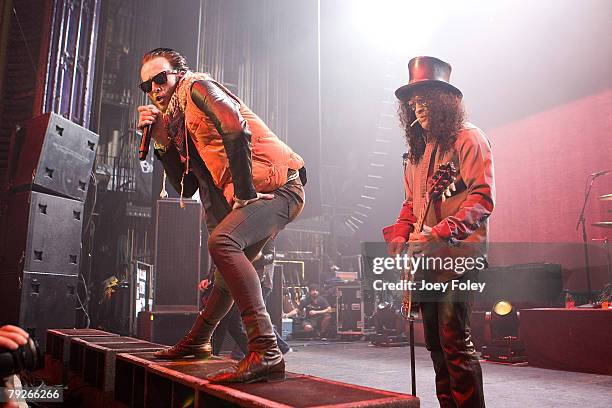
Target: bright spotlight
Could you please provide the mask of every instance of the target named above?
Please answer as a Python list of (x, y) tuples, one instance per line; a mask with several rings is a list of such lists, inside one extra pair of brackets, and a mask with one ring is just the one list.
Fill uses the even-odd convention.
[(491, 361), (517, 363), (526, 361), (525, 353), (523, 345), (519, 337), (519, 324), (520, 314), (510, 301), (501, 299), (494, 303), (490, 312), (485, 313), (485, 336), (486, 344), (482, 347), (481, 354), (484, 359)]
[(431, 40), (434, 34), (443, 27), (445, 22), (459, 12), (464, 12), (463, 8), (464, 4), (455, 0), (412, 1), (402, 0), (381, 0), (374, 3), (368, 0), (353, 0), (347, 10), (355, 32), (361, 32), (365, 42), (379, 49), (384, 49), (392, 55), (409, 55), (428, 54)]
[(512, 304), (509, 302), (504, 300), (500, 300), (493, 305), (492, 311), (499, 316), (505, 316), (512, 312), (513, 308)]

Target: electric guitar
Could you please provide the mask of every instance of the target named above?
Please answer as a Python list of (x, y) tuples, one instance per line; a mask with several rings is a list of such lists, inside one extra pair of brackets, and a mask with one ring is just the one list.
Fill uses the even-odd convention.
[[(453, 162), (448, 162), (438, 166), (437, 170), (432, 177), (431, 181), (431, 185), (425, 195), (425, 199), (422, 206), (422, 210), (415, 224), (413, 233), (422, 233), (425, 220), (432, 203), (439, 199), (443, 201), (452, 194), (455, 189), (454, 182), (457, 175), (457, 171)], [(404, 294), (402, 302), (401, 315), (406, 319), (412, 319), (412, 309), (418, 312), (418, 304), (413, 298), (413, 291), (408, 289), (414, 285), (414, 278), (417, 270), (411, 268), (410, 262), (409, 267), (403, 270), (403, 279), (409, 278), (409, 287), (404, 290)], [(413, 257), (408, 244), (408, 256)]]

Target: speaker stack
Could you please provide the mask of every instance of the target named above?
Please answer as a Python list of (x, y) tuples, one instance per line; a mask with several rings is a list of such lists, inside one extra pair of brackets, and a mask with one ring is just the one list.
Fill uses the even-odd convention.
[(178, 199), (167, 198), (158, 200), (157, 205), (156, 239), (155, 256), (155, 272), (153, 305), (155, 310), (189, 309), (198, 310), (200, 302), (198, 286), (200, 274), (202, 205), (196, 200), (184, 200), (184, 208), (181, 207)]
[(153, 287), (153, 310), (138, 312), (137, 333), (139, 338), (158, 343), (171, 345), (177, 342), (191, 327), (200, 309), (200, 297), (198, 287), (200, 276), (201, 245), (202, 241), (206, 252), (206, 237), (201, 237), (202, 206), (197, 200), (185, 200), (182, 208), (178, 199), (168, 198), (158, 200), (157, 205), (155, 260)]
[(47, 328), (72, 328), (75, 324), (75, 311), (81, 256), (81, 236), (83, 224), (85, 220), (84, 205), (98, 142), (98, 135), (54, 113), (49, 113), (33, 119), (15, 133), (11, 145), (9, 168), (10, 189), (3, 219), (3, 241), (0, 253), (0, 307), (2, 311), (0, 324), (16, 324), (31, 332), (44, 350), (45, 332)]

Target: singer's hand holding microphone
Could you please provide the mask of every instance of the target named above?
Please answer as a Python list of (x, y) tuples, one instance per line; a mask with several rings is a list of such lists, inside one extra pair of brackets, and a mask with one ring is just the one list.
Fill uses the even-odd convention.
[(171, 141), (164, 127), (160, 125), (155, 126), (156, 123), (162, 121), (162, 114), (160, 110), (153, 105), (144, 105), (138, 107), (139, 117), (137, 127), (143, 131), (139, 153), (140, 160), (145, 160), (148, 153), (150, 141), (151, 137), (158, 144), (164, 146), (168, 146)]

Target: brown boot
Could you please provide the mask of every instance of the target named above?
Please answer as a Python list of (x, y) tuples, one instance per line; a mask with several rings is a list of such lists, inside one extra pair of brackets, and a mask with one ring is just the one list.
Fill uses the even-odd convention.
[(221, 370), (206, 377), (212, 383), (252, 383), (265, 381), (270, 382), (285, 381), (285, 363), (282, 354), (278, 349), (264, 352), (249, 352), (247, 356), (234, 367)]
[(199, 313), (191, 329), (178, 343), (171, 347), (155, 352), (154, 355), (156, 358), (171, 359), (178, 359), (188, 357), (203, 358), (209, 358), (212, 354), (211, 336), (217, 324), (209, 324), (203, 317), (203, 311)]
[(199, 314), (190, 331), (174, 346), (155, 352), (154, 356), (158, 358), (171, 359), (178, 359), (187, 357), (204, 358), (209, 358), (212, 354), (211, 337), (220, 320), (227, 314), (233, 303), (231, 296), (227, 291), (215, 286), (212, 292), (209, 296), (205, 307)]
[(269, 316), (264, 310), (243, 317), (243, 321), (249, 341), (248, 345), (249, 351), (248, 355), (235, 366), (211, 374), (205, 378), (213, 383), (251, 383), (263, 381), (273, 382), (285, 380), (285, 363), (282, 354), (277, 345), (275, 336)]

